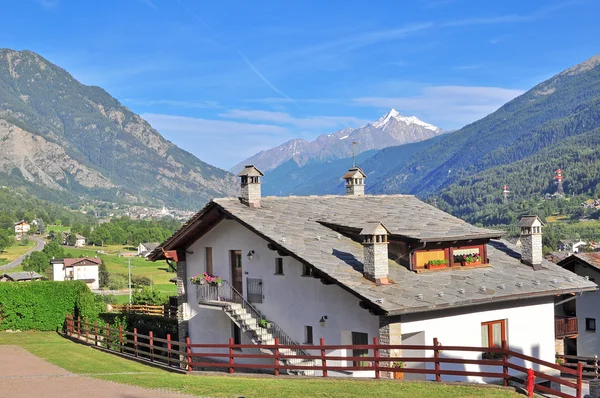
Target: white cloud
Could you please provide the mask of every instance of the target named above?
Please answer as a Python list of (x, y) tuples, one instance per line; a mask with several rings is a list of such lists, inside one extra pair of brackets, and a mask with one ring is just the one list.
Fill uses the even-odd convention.
[(245, 123), (234, 121), (215, 120), (171, 115), (147, 113), (140, 115), (165, 137), (180, 147), (192, 153), (204, 161), (222, 168), (227, 169), (240, 160), (252, 156), (257, 152), (271, 147), (293, 138), (289, 130), (281, 126), (265, 124)]
[(456, 128), (475, 121), (493, 112), (505, 103), (522, 94), (524, 90), (493, 87), (459, 86), (430, 86), (422, 89), (420, 94), (413, 96), (365, 97), (357, 98), (353, 100), (356, 105), (380, 108), (395, 108), (402, 112), (413, 114), (426, 121), (447, 129)]
[(223, 113), (219, 114), (220, 117), (234, 119), (240, 119), (252, 121), (262, 121), (294, 126), (305, 129), (324, 129), (328, 128), (333, 129), (348, 127), (357, 127), (365, 125), (371, 122), (371, 121), (349, 116), (315, 116), (303, 118), (294, 117), (287, 113), (283, 112), (278, 112), (259, 110), (241, 110), (236, 109)]
[(182, 108), (193, 109), (204, 109), (219, 108), (221, 107), (219, 103), (215, 101), (205, 100), (207, 101), (193, 101), (171, 100), (166, 99), (164, 100), (142, 100), (127, 98), (122, 100), (124, 102), (136, 105), (151, 106), (157, 106), (163, 105)]

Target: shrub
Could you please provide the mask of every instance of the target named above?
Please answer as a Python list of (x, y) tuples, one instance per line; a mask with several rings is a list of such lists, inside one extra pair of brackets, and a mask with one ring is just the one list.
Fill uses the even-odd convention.
[(119, 290), (128, 287), (128, 280), (126, 275), (114, 273), (110, 273), (108, 277), (108, 288), (111, 290)]
[(66, 314), (72, 314), (76, 316), (86, 317), (91, 321), (98, 319), (99, 313), (103, 308), (83, 281), (37, 281), (22, 283), (0, 283), (0, 330), (28, 330), (51, 331), (63, 326)]
[(135, 292), (133, 296), (133, 304), (161, 305), (168, 303), (168, 297), (164, 294), (156, 290), (154, 290), (148, 287), (144, 287), (144, 288), (140, 290)]
[(150, 278), (145, 276), (137, 275), (132, 275), (132, 285), (135, 287), (139, 287), (150, 286), (151, 282)]
[(177, 327), (177, 319), (134, 313), (104, 313), (100, 315), (103, 322), (110, 324), (112, 328), (118, 328), (120, 324), (123, 325), (124, 330), (131, 332), (136, 328), (139, 334), (148, 335), (151, 330), (154, 337), (165, 339), (169, 333), (172, 339), (177, 340), (178, 336)]

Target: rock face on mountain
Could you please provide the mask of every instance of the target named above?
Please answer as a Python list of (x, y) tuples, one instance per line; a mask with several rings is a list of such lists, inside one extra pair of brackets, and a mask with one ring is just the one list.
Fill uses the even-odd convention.
[(422, 121), (415, 117), (405, 117), (392, 108), (388, 113), (375, 122), (359, 128), (347, 128), (331, 134), (321, 135), (311, 142), (300, 139), (292, 140), (274, 148), (260, 152), (253, 156), (239, 163), (232, 168), (230, 172), (237, 173), (247, 164), (254, 164), (265, 172), (272, 170), (292, 159), (301, 167), (308, 163), (323, 162), (346, 158), (353, 152), (352, 143), (357, 142), (355, 149), (357, 153), (420, 141), (442, 134), (444, 130)]
[(161, 203), (174, 207), (197, 208), (210, 198), (235, 194), (235, 178), (225, 171), (209, 165), (166, 140), (146, 122), (100, 88), (82, 85), (64, 70), (32, 52), (0, 49), (0, 140), (2, 147), (0, 154), (0, 182), (11, 185), (21, 184), (31, 187), (39, 187), (41, 191), (63, 191), (78, 196), (86, 195), (109, 200)]

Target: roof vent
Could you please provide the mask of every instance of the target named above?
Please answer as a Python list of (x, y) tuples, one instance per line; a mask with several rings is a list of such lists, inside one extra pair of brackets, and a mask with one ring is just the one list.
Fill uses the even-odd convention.
[(523, 286), (522, 282), (517, 282), (516, 285), (516, 287), (520, 287), (519, 288), (523, 287)]
[(459, 289), (459, 293), (462, 294), (466, 294), (466, 290), (464, 289)]
[(422, 300), (423, 298), (423, 293), (418, 293), (416, 297), (418, 301), (419, 300)]

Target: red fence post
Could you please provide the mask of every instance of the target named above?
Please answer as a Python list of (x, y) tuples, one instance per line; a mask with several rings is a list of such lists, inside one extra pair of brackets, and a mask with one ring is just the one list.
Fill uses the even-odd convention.
[(582, 380), (583, 364), (582, 362), (578, 362), (577, 369), (577, 381), (576, 398), (582, 398)]
[(280, 356), (279, 347), (279, 338), (275, 338), (274, 341), (275, 347), (276, 345), (274, 352), (274, 361), (275, 369), (274, 367), (275, 376), (279, 376), (279, 354)]
[(96, 319), (94, 322), (94, 346), (98, 346), (98, 322)]
[(526, 388), (528, 395), (529, 398), (533, 398), (534, 396), (534, 389), (535, 377), (533, 369), (528, 369), (527, 376), (527, 386)]
[(503, 382), (504, 386), (509, 386), (509, 377), (508, 356), (507, 351), (508, 349), (506, 340), (502, 340), (502, 347), (503, 353), (502, 351), (503, 371)]
[(187, 365), (187, 371), (190, 372), (193, 370), (191, 363), (192, 363), (191, 350), (190, 342), (190, 338), (188, 336), (186, 339), (186, 351), (188, 364)]
[(324, 349), (325, 343), (324, 338), (320, 338), (321, 354), (320, 352), (322, 365), (323, 368), (322, 373), (323, 377), (328, 377), (327, 365), (326, 356), (326, 350)]
[(441, 381), (441, 377), (440, 370), (441, 370), (440, 366), (440, 362), (438, 361), (439, 357), (438, 343), (438, 339), (434, 337), (433, 341), (434, 349), (434, 357), (435, 361), (434, 365), (435, 369), (435, 379), (436, 383)]
[(379, 354), (378, 341), (378, 337), (373, 337), (373, 343), (375, 346), (374, 350), (374, 355), (373, 355), (375, 359), (374, 362), (375, 374), (375, 378), (378, 379), (380, 378), (379, 363)]
[(78, 316), (78, 321), (77, 334), (77, 338), (80, 339), (81, 335), (81, 318), (82, 317)]
[(89, 328), (88, 319), (86, 316), (84, 323), (85, 337), (86, 343), (88, 343), (89, 332)]
[[(233, 365), (234, 363), (234, 351), (233, 347), (232, 347), (234, 343), (234, 339), (233, 338), (229, 338), (229, 361), (230, 365)], [(229, 367), (229, 373), (232, 374), (234, 373), (234, 367), (230, 366), (232, 367)]]
[(169, 334), (167, 334), (167, 365), (170, 366), (171, 350), (171, 335)]
[(110, 325), (107, 323), (105, 323), (106, 342), (106, 348), (109, 349), (110, 349)]
[(151, 362), (155, 361), (154, 360), (154, 346), (153, 333), (151, 330), (149, 333), (149, 342), (151, 358)]
[(137, 328), (135, 328), (133, 329), (134, 337), (134, 353), (137, 358), (139, 356), (138, 347), (138, 339)]
[(121, 325), (119, 325), (119, 344), (120, 346), (119, 350), (122, 354), (123, 350), (123, 326)]

